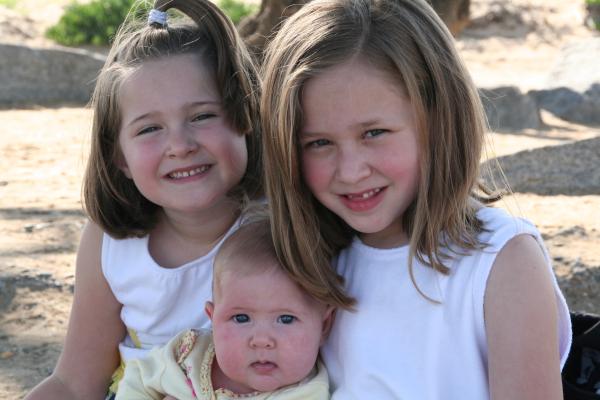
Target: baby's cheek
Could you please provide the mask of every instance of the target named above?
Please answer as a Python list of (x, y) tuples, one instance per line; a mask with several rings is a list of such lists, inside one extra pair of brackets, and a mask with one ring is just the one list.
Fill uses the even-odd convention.
[(217, 354), (224, 354), (230, 355), (243, 346), (242, 338), (232, 330), (226, 329), (219, 329), (213, 331), (214, 340), (215, 348)]
[(288, 352), (294, 355), (297, 360), (310, 367), (314, 364), (319, 350), (320, 340), (320, 336), (310, 334), (312, 335), (299, 335), (292, 338), (288, 345)]
[(294, 347), (290, 349), (287, 355), (287, 362), (290, 381), (299, 381), (303, 379), (308, 375), (315, 365), (318, 351), (318, 347), (313, 344), (315, 343), (308, 341), (303, 341), (297, 343)]
[(215, 351), (217, 355), (217, 359), (221, 368), (228, 376), (237, 378), (238, 368), (245, 364), (244, 355), (245, 344), (241, 338), (233, 332), (226, 330), (216, 333), (215, 334)]

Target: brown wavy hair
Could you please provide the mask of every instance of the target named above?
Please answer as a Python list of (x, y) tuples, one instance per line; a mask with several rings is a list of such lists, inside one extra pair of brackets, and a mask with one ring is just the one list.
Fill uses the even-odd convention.
[(247, 50), (230, 19), (217, 7), (208, 0), (156, 0), (153, 7), (159, 11), (177, 10), (192, 20), (185, 22), (181, 19), (172, 24), (163, 25), (155, 23), (150, 24), (132, 17), (122, 26), (117, 34), (106, 61), (98, 77), (91, 103), (94, 112), (90, 156), (88, 160), (83, 186), (84, 206), (89, 217), (105, 231), (116, 238), (145, 235), (155, 226), (159, 206), (146, 199), (118, 167), (117, 162), (120, 152), (118, 141), (121, 113), (119, 107), (119, 92), (124, 79), (146, 61), (182, 54), (197, 54), (205, 66), (209, 68), (215, 78), (229, 122), (239, 133), (245, 135), (248, 154), (248, 164), (246, 172), (239, 184), (228, 194), (240, 202), (240, 210), (246, 200), (262, 196), (262, 187), (258, 114), (260, 83), (256, 68)]
[[(479, 166), (486, 125), (485, 117), (477, 91), (456, 51), (451, 34), (432, 8), (423, 0), (314, 0), (288, 19), (267, 47), (263, 69), (263, 93), (261, 111), (266, 192), (272, 209), (273, 236), (278, 254), (293, 274), (310, 283), (317, 296), (329, 291), (334, 293), (339, 306), (350, 306), (352, 302), (332, 268), (323, 268), (340, 250), (348, 245), (356, 232), (341, 219), (319, 203), (306, 186), (301, 175), (301, 150), (299, 138), (303, 120), (301, 102), (302, 90), (306, 82), (328, 68), (359, 58), (395, 77), (410, 100), (415, 117), (418, 132), (420, 180), (416, 197), (403, 216), (402, 224), (410, 239), (411, 256), (445, 275), (449, 270), (445, 264), (454, 253), (460, 254), (485, 246), (476, 239), (483, 228), (476, 216), (478, 202), (491, 203), (499, 197), (479, 183)], [(414, 282), (412, 262), (409, 267)]]

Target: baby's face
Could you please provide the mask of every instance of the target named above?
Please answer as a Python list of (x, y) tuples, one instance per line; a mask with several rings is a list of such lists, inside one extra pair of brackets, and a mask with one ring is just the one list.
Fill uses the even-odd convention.
[(230, 272), (222, 273), (215, 292), (215, 304), (207, 303), (207, 312), (212, 319), (215, 351), (218, 364), (222, 372), (232, 381), (233, 387), (227, 388), (238, 393), (262, 392), (271, 391), (300, 381), (307, 376), (315, 364), (319, 347), (330, 324), (332, 311), (312, 299), (298, 288), (279, 268), (275, 267), (267, 272), (238, 276)]

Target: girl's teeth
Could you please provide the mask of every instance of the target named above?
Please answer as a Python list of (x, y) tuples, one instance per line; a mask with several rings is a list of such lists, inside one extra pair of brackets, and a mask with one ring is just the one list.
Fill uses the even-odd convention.
[(206, 165), (201, 167), (188, 171), (175, 172), (170, 174), (169, 175), (170, 178), (177, 179), (185, 178), (191, 176), (204, 172), (210, 167)]
[(355, 199), (367, 199), (373, 196), (381, 191), (381, 188), (378, 188), (371, 190), (362, 194), (363, 195), (348, 195), (347, 197), (352, 200)]

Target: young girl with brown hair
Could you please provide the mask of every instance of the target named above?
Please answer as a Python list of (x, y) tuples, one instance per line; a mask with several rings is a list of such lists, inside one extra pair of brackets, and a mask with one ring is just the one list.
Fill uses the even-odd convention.
[[(287, 20), (269, 45), (265, 57), (261, 109), (264, 138), (264, 159), (267, 194), (272, 210), (275, 242), (280, 256), (293, 275), (313, 279), (317, 296), (320, 281), (327, 285), (344, 306), (356, 301), (356, 311), (339, 311), (330, 336), (322, 352), (331, 380), (334, 399), (561, 399), (560, 371), (571, 344), (568, 308), (552, 273), (550, 259), (537, 229), (530, 223), (491, 206), (498, 197), (479, 183), (479, 167), (486, 124), (478, 94), (455, 49), (451, 35), (425, 0), (314, 0)], [(334, 269), (323, 268), (334, 257)]]
[[(84, 229), (77, 258), (74, 300), (65, 345), (54, 373), (31, 392), (27, 399), (104, 399), (111, 381), (119, 378), (118, 364), (143, 356), (153, 347), (162, 345), (182, 329), (207, 327), (211, 321), (196, 309), (211, 298), (212, 264), (215, 252), (224, 238), (237, 227), (240, 212), (247, 199), (261, 196), (260, 167), (258, 153), (258, 78), (253, 64), (231, 21), (209, 0), (157, 0), (148, 18), (141, 26), (129, 24), (119, 32), (98, 79), (92, 103), (94, 111), (91, 150), (84, 183), (85, 208), (91, 220)], [(194, 23), (166, 21), (168, 9), (178, 10), (192, 19)]]

